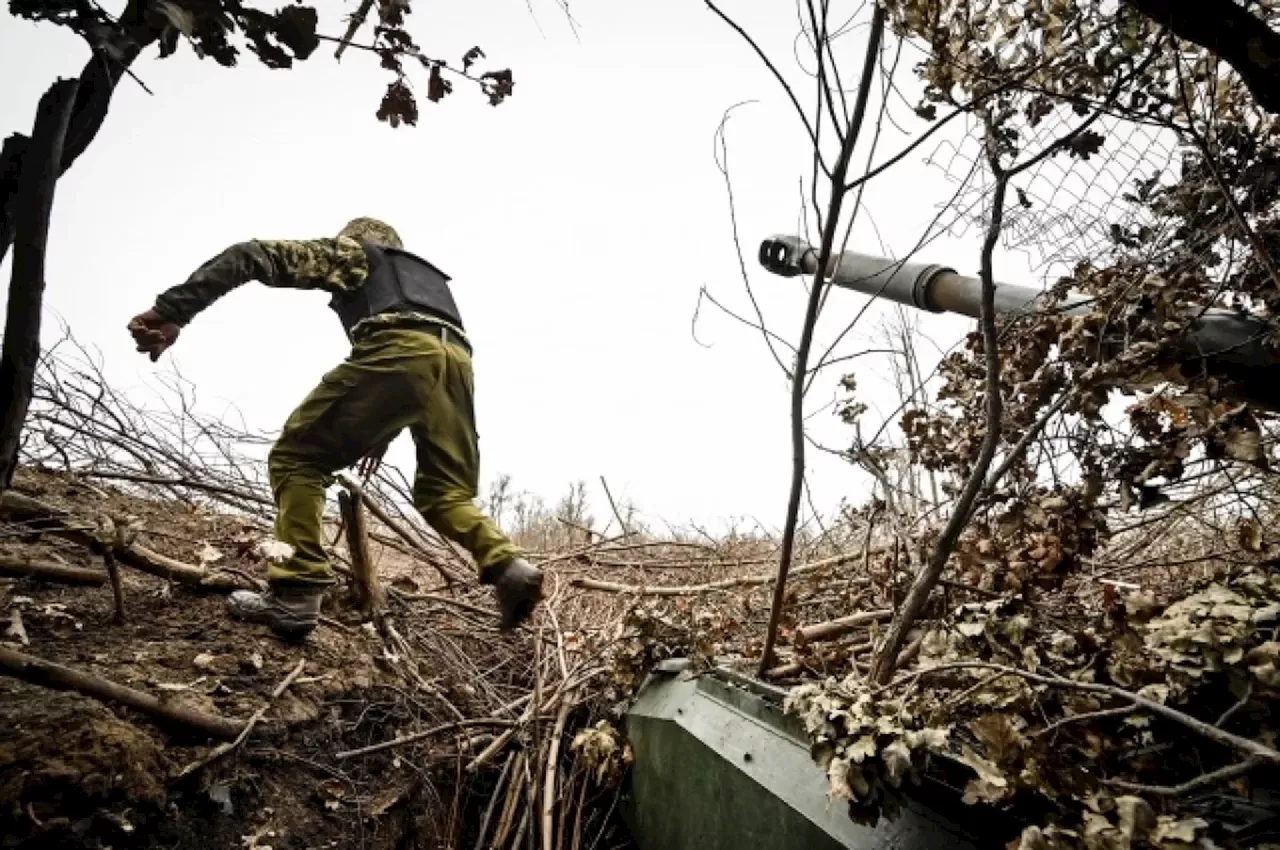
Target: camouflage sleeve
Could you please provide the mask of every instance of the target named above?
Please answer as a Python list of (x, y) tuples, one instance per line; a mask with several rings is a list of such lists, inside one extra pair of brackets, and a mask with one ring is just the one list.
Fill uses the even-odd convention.
[(186, 325), (201, 311), (218, 299), (249, 280), (257, 280), (268, 286), (304, 289), (318, 289), (330, 292), (350, 291), (362, 284), (369, 271), (366, 254), (358, 242), (348, 238), (326, 239), (312, 240), (254, 240), (234, 245), (205, 263), (184, 282), (159, 295), (155, 304), (155, 312), (180, 325)]

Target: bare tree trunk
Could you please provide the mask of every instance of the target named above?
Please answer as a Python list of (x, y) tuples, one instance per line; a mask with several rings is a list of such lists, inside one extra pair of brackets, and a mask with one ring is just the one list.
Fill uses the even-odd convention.
[(874, 10), (862, 76), (852, 119), (831, 177), (832, 194), (823, 233), (817, 272), (811, 289), (793, 375), (791, 405), (793, 464), (791, 487), (781, 545), (778, 573), (759, 669), (761, 675), (774, 664), (774, 651), (786, 589), (786, 581), (792, 559), (801, 497), (803, 492), (805, 472), (804, 398), (808, 375), (808, 358), (818, 311), (839, 224), (844, 198), (847, 193), (846, 180), (849, 165), (863, 122), (884, 29), (885, 11), (878, 3)]
[(0, 491), (9, 489), (17, 467), (21, 433), (32, 396), (35, 370), (39, 359), (41, 315), (44, 289), (45, 258), (49, 224), (67, 129), (79, 83), (76, 79), (56, 81), (40, 100), (31, 140), (24, 155), (16, 211), (16, 245), (0, 364)]
[[(93, 53), (81, 72), (71, 115), (60, 156), (58, 176), (66, 172), (93, 140), (105, 120), (116, 85), (143, 50), (157, 40), (162, 25), (146, 21), (148, 0), (131, 0), (119, 18), (119, 27), (106, 40), (92, 47)], [(0, 262), (4, 259), (9, 247), (15, 240), (18, 209), (19, 182), (28, 149), (41, 150), (32, 146), (32, 141), (18, 133), (6, 139), (0, 151)]]

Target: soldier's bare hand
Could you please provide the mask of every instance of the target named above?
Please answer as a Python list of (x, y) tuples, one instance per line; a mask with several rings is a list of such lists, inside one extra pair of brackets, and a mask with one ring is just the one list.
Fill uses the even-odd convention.
[(137, 351), (149, 354), (152, 362), (157, 361), (161, 354), (176, 343), (180, 330), (180, 326), (164, 318), (153, 309), (135, 316), (128, 324), (128, 329), (133, 337)]

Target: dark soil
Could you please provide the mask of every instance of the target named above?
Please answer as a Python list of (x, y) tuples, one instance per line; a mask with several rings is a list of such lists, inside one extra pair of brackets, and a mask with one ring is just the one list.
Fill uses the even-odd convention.
[[(336, 762), (333, 753), (388, 738), (416, 703), (372, 628), (358, 625), (337, 599), (326, 600), (325, 615), (351, 625), (322, 625), (302, 644), (282, 642), (265, 629), (228, 619), (221, 594), (197, 592), (130, 569), (122, 569), (126, 623), (114, 624), (111, 586), (70, 588), (26, 579), (0, 581), (0, 639), (6, 646), (224, 717), (244, 720), (265, 707), (270, 734), (255, 734), (240, 749), (181, 779), (181, 769), (207, 754), (215, 743), (158, 726), (140, 713), (73, 694), (0, 677), (0, 846), (7, 848), (238, 848), (244, 850), (323, 848), (432, 848), (458, 845), (468, 819), (481, 806), (486, 775), (461, 784), (459, 757), (433, 757), (429, 748)], [(25, 474), (18, 481), (19, 490), (79, 515), (138, 515), (146, 530), (137, 542), (193, 564), (208, 545), (224, 553), (217, 563), (262, 575), (244, 541), (263, 532), (251, 522), (176, 503), (151, 502), (45, 475)], [(20, 536), (0, 525), (0, 552), (101, 569), (101, 561), (84, 548), (43, 536)], [(405, 583), (431, 583), (418, 567), (383, 563)], [(276, 700), (270, 693), (303, 658), (308, 662), (300, 679)], [(12, 627), (19, 618), (26, 641)]]

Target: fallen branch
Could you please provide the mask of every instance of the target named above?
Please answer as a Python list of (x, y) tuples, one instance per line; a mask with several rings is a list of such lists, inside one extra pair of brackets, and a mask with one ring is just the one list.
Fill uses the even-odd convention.
[(525, 766), (527, 761), (526, 754), (522, 752), (516, 755), (512, 781), (508, 789), (507, 797), (504, 801), (501, 815), (492, 846), (494, 848), (500, 848), (505, 846), (507, 837), (511, 832), (512, 822), (521, 791), (526, 780)]
[[(571, 586), (588, 590), (639, 595), (672, 596), (697, 595), (713, 591), (742, 587), (771, 584), (777, 580), (777, 574), (725, 579), (697, 585), (648, 586), (644, 585), (631, 585), (581, 578), (570, 579)], [(789, 571), (789, 577), (793, 578), (828, 567), (850, 562), (860, 558), (860, 554), (843, 554), (808, 564)]]
[(1042, 737), (1070, 724), (1092, 720), (1129, 715), (1137, 711), (1139, 707), (1131, 704), (1115, 708), (1069, 715), (1056, 721), (1043, 729), (1037, 731), (1030, 737)]
[(800, 661), (793, 661), (780, 664), (765, 671), (762, 678), (767, 679), (776, 679), (789, 677), (798, 675), (804, 671), (806, 665)]
[(139, 711), (154, 719), (191, 731), (195, 731), (214, 738), (235, 740), (244, 730), (247, 723), (200, 712), (196, 710), (168, 702), (151, 695), (81, 671), (5, 648), (0, 647), (0, 672), (33, 684), (58, 690), (75, 692), (107, 702), (117, 703)]
[(416, 742), (441, 733), (463, 728), (485, 726), (508, 727), (514, 726), (511, 721), (494, 718), (479, 718), (458, 721), (434, 727), (430, 729), (353, 750), (343, 751), (335, 754), (334, 758), (342, 760), (360, 755), (371, 754), (395, 747)]
[(610, 544), (627, 539), (633, 535), (629, 532), (606, 539), (602, 539), (566, 553), (548, 557), (538, 562), (537, 565), (540, 569), (544, 569), (548, 566), (559, 563), (576, 560), (594, 551), (602, 551)]
[(1252, 699), (1253, 693), (1253, 686), (1251, 682), (1246, 685), (1245, 694), (1234, 704), (1224, 712), (1214, 724), (1217, 727), (1221, 728)]
[(257, 724), (264, 716), (267, 708), (263, 707), (253, 714), (233, 741), (222, 743), (208, 752), (205, 756), (190, 763), (180, 770), (174, 778), (180, 779), (210, 764), (226, 754), (238, 748), (249, 736)]
[(568, 715), (573, 703), (573, 693), (569, 691), (561, 701), (560, 707), (549, 744), (549, 750), (546, 763), (541, 815), (543, 840), (542, 845), (545, 850), (554, 850), (554, 810), (556, 799), (556, 780), (558, 769), (558, 759), (561, 741)]
[(918, 655), (922, 648), (927, 632), (923, 631), (899, 654), (896, 664), (897, 668), (901, 669), (913, 661)]
[(13, 557), (0, 557), (0, 575), (35, 579), (45, 581), (87, 586), (100, 586), (106, 583), (108, 578), (106, 573), (96, 570), (67, 566), (51, 562), (37, 561)]
[(273, 502), (267, 497), (225, 486), (183, 478), (154, 476), (132, 473), (85, 470), (76, 472), (77, 475), (105, 480), (117, 480), (135, 483), (174, 487), (182, 487), (225, 496), (268, 507), (274, 507)]
[(682, 561), (671, 562), (653, 561), (634, 561), (614, 560), (592, 557), (592, 566), (610, 568), (652, 570), (712, 569), (729, 567), (752, 566), (758, 566), (772, 563), (769, 559), (756, 558), (737, 561), (730, 560)]
[(454, 607), (483, 617), (487, 619), (495, 619), (498, 613), (494, 610), (488, 610), (459, 600), (433, 593), (407, 593), (393, 587), (389, 589), (394, 598), (403, 602), (420, 601), (430, 601)]
[[(518, 727), (530, 721), (533, 717), (534, 700), (530, 699), (528, 706), (515, 723), (505, 723), (510, 727), (499, 736), (483, 751), (474, 758), (465, 768), (468, 773), (473, 773), (490, 760), (507, 745), (515, 734)], [(541, 705), (539, 713), (550, 711), (556, 704), (560, 697), (559, 690)], [(568, 683), (561, 683), (562, 690)]]
[(802, 647), (807, 644), (827, 640), (848, 634), (871, 623), (889, 619), (893, 614), (892, 608), (850, 615), (825, 622), (802, 627), (796, 629), (794, 639), (796, 646)]
[(295, 683), (304, 670), (307, 663), (305, 659), (301, 659), (298, 663), (286, 677), (273, 691), (271, 695), (272, 699), (278, 699), (291, 685)]
[(501, 797), (507, 778), (510, 774), (517, 755), (513, 753), (508, 756), (502, 771), (492, 792), (482, 820), (474, 850), (483, 850), (488, 832), (499, 801), (506, 798)]
[(907, 682), (913, 682), (924, 676), (958, 669), (985, 669), (1005, 675), (1014, 676), (1049, 687), (1104, 694), (1127, 701), (1147, 711), (1192, 729), (1208, 739), (1246, 755), (1258, 763), (1280, 765), (1280, 751), (1253, 740), (1223, 730), (1176, 709), (1116, 686), (1047, 676), (1007, 666), (983, 662), (949, 662), (938, 666), (916, 671), (884, 687), (891, 688)]
[[(203, 757), (189, 764), (178, 773), (176, 778), (182, 778), (208, 765), (242, 745), (252, 732), (257, 723), (265, 716), (270, 703), (254, 713), (236, 738), (232, 741), (218, 745)], [(298, 677), (306, 666), (306, 662), (303, 658), (272, 692), (271, 701), (278, 699)]]
[(104, 563), (109, 577), (112, 590), (114, 610), (114, 621), (117, 625), (125, 623), (124, 599), (122, 583), (119, 568), (111, 548), (106, 548), (103, 554)]
[[(118, 540), (110, 544), (112, 553), (120, 563), (153, 575), (190, 586), (216, 590), (233, 590), (242, 588), (241, 583), (221, 575), (211, 573), (206, 569), (171, 558), (136, 543), (124, 543)], [(106, 545), (88, 530), (88, 523), (78, 526), (71, 523), (67, 513), (28, 496), (10, 490), (0, 495), (0, 516), (29, 524), (33, 532), (50, 533), (87, 548), (96, 553), (102, 553)]]
[[(621, 514), (609, 488), (605, 478), (602, 474), (600, 477), (601, 483), (612, 511), (619, 524), (620, 529), (624, 534), (629, 532), (627, 525)], [(544, 835), (544, 842), (545, 846), (550, 847), (548, 836)]]

